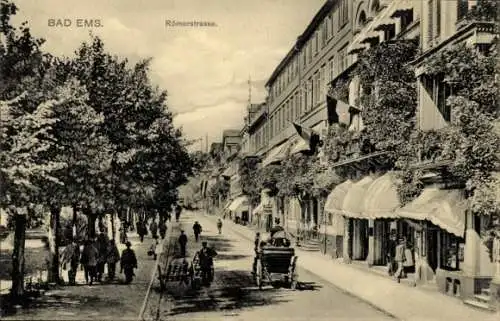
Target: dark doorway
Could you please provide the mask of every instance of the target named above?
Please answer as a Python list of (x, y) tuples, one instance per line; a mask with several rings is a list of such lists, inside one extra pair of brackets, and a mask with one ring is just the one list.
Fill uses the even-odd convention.
[(427, 241), (427, 249), (426, 253), (428, 260), (429, 265), (432, 269), (435, 272), (438, 267), (438, 229), (430, 227), (428, 227), (427, 232), (427, 240), (424, 240), (424, 242)]

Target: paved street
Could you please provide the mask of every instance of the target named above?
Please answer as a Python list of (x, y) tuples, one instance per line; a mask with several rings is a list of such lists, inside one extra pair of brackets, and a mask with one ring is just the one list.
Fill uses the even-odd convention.
[(223, 228), (223, 234), (218, 236), (215, 224), (201, 214), (186, 211), (181, 218), (181, 223), (189, 237), (188, 248), (189, 257), (201, 246), (201, 242), (195, 244), (192, 229), (192, 225), (196, 219), (203, 225), (202, 240), (208, 241), (209, 247), (213, 245), (218, 254), (215, 261), (215, 279), (210, 288), (203, 288), (197, 292), (173, 282), (168, 289), (168, 295), (162, 304), (161, 319), (172, 320), (217, 320), (221, 318), (239, 320), (278, 320), (390, 320), (390, 317), (362, 301), (343, 292), (321, 279), (302, 269), (299, 269), (299, 285), (296, 291), (285, 288), (275, 288), (267, 286), (260, 290), (254, 285), (251, 274), (253, 258), (253, 244), (227, 228)]

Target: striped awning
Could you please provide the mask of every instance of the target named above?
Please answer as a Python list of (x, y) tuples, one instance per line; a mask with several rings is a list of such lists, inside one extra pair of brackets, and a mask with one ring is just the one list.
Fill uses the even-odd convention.
[(406, 12), (412, 11), (416, 5), (419, 5), (411, 2), (414, 2), (410, 0), (398, 0), (400, 1), (396, 1), (396, 5), (395, 6), (390, 8), (389, 12), (389, 16), (393, 18), (399, 17), (403, 15)]
[(385, 19), (380, 21), (373, 29), (375, 31), (383, 31), (391, 28), (395, 28), (395, 24), (397, 23), (396, 19), (391, 18), (387, 18)]
[(374, 180), (370, 176), (366, 176), (361, 180), (353, 184), (349, 190), (346, 195), (343, 202), (342, 211), (343, 215), (353, 218), (370, 218), (363, 216), (364, 206), (364, 202), (362, 201), (366, 195), (368, 189)]
[(229, 210), (234, 212), (239, 210), (240, 208), (244, 207), (248, 207), (248, 198), (245, 196), (239, 196), (232, 201), (228, 208)]
[(252, 210), (252, 213), (255, 214), (262, 214), (263, 212), (263, 204), (261, 203), (259, 203), (257, 207)]
[(353, 183), (351, 180), (348, 180), (336, 186), (328, 196), (325, 204), (324, 211), (330, 213), (343, 215), (342, 210), (344, 200), (347, 194)]
[(231, 165), (230, 167), (226, 168), (222, 174), (221, 175), (225, 177), (230, 177), (237, 173), (236, 172), (232, 167)]
[(427, 220), (449, 232), (460, 237), (464, 237), (465, 227), (465, 203), (463, 200), (463, 194), (462, 190), (445, 190), (437, 188), (425, 188), (419, 197), (402, 208), (397, 211), (397, 215), (401, 217), (417, 220)]
[(380, 40), (380, 34), (377, 32), (369, 32), (365, 34), (364, 34), (360, 41), (361, 44), (365, 43), (369, 43), (373, 40), (381, 41)]
[(284, 160), (288, 154), (290, 145), (290, 141), (287, 141), (274, 148), (270, 151), (266, 157), (262, 162), (262, 167), (265, 167), (271, 164), (278, 163)]
[(380, 218), (396, 218), (397, 216), (395, 210), (401, 207), (397, 190), (395, 174), (391, 173), (388, 173), (376, 179), (368, 188), (364, 200), (364, 209), (363, 213), (373, 219)]
[(310, 151), (310, 146), (308, 142), (301, 138), (297, 138), (297, 139), (292, 146), (290, 151), (290, 155), (298, 154), (298, 153)]

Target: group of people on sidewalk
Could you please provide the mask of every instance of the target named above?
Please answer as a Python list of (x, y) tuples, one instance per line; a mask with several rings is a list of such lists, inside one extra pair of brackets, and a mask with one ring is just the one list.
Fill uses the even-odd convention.
[(161, 219), (159, 223), (155, 222), (157, 221), (153, 219), (149, 225), (149, 230), (148, 227), (147, 222), (143, 220), (139, 220), (136, 224), (136, 230), (141, 242), (145, 241), (144, 240), (144, 236), (148, 235), (148, 229), (151, 234), (153, 238), (153, 239), (157, 240), (158, 238), (158, 233), (159, 231), (159, 236), (163, 239), (165, 238), (167, 230), (166, 220)]
[(120, 256), (115, 240), (109, 239), (106, 234), (100, 233), (95, 239), (88, 239), (83, 242), (83, 250), (80, 252), (80, 245), (73, 238), (70, 244), (66, 246), (62, 253), (60, 262), (63, 270), (68, 270), (68, 285), (76, 285), (76, 276), (79, 264), (84, 272), (85, 281), (88, 285), (92, 285), (96, 281), (102, 284), (106, 265), (108, 273), (107, 278), (107, 282), (112, 282), (116, 276), (116, 265), (120, 260), (121, 272), (125, 271), (126, 280), (129, 284), (132, 280), (130, 277), (133, 273), (133, 269), (137, 267), (137, 261), (135, 253), (131, 248), (131, 243), (126, 241), (126, 248)]

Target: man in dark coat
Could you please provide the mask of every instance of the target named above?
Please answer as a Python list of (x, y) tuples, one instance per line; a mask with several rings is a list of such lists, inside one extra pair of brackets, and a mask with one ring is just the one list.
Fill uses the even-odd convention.
[(143, 242), (144, 238), (144, 237), (147, 233), (147, 230), (145, 222), (141, 220), (137, 222), (137, 233), (139, 236), (141, 243)]
[(196, 221), (193, 226), (193, 231), (195, 236), (195, 240), (197, 243), (199, 239), (199, 235), (200, 235), (202, 231), (202, 226), (198, 223), (200, 222)]
[(131, 244), (130, 242), (126, 242), (126, 246), (127, 248), (122, 251), (120, 266), (121, 266), (120, 273), (124, 272), (126, 280), (125, 279), (126, 284), (128, 284), (132, 281), (134, 274), (134, 268), (137, 268), (137, 259), (135, 253), (131, 248)]
[(80, 250), (79, 246), (72, 237), (71, 243), (66, 246), (62, 254), (62, 259), (61, 263), (64, 270), (69, 263), (68, 275), (69, 285), (76, 285), (76, 275), (80, 258)]
[(158, 239), (158, 225), (154, 219), (153, 219), (151, 223), (150, 224), (149, 229), (151, 233), (152, 236), (155, 240)]
[(163, 220), (161, 220), (159, 226), (159, 232), (162, 239), (164, 239), (166, 235), (167, 227), (166, 222)]
[(182, 230), (178, 240), (180, 247), (180, 253), (181, 257), (185, 257), (186, 255), (186, 247), (188, 239), (183, 230)]
[(105, 266), (107, 261), (108, 250), (109, 240), (106, 234), (102, 233), (101, 232), (98, 236), (96, 243), (96, 248), (98, 249), (97, 272), (97, 279), (100, 283), (101, 282), (104, 275)]
[(181, 214), (182, 208), (180, 205), (177, 205), (175, 209), (176, 222), (177, 221), (178, 223)]
[(85, 272), (85, 279), (87, 284), (91, 285), (96, 278), (96, 273), (97, 261), (99, 253), (97, 249), (91, 240), (86, 240), (84, 248), (82, 252), (81, 259), (82, 268), (84, 268)]
[(120, 255), (116, 244), (114, 240), (109, 240), (107, 251), (107, 259), (108, 273), (108, 277), (109, 281), (111, 281), (115, 278), (116, 264), (119, 260), (120, 262)]

